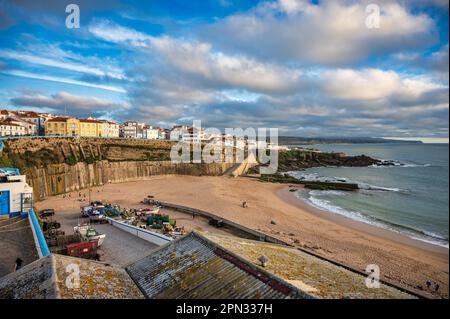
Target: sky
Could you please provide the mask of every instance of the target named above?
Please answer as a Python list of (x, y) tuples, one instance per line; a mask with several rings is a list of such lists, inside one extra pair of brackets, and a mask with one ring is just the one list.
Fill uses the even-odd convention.
[[(256, 1), (247, 0), (157, 1), (20, 0), (12, 1), (0, 0), (0, 108), (33, 110), (80, 117), (91, 116), (119, 121), (133, 120), (166, 127), (176, 124), (192, 124), (192, 120), (202, 120), (202, 127), (233, 128), (278, 128), (280, 135), (311, 137), (375, 137), (422, 138), (435, 141), (448, 139), (449, 90), (449, 9), (447, 0), (325, 0), (321, 1), (293, 0)], [(80, 8), (80, 28), (66, 27), (66, 6), (72, 2)]]

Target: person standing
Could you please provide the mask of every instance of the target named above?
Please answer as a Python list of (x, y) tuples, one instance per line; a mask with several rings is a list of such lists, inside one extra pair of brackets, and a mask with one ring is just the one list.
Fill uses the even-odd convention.
[(22, 262), (21, 258), (17, 258), (15, 262), (14, 268), (14, 272), (17, 271), (22, 268), (23, 260)]

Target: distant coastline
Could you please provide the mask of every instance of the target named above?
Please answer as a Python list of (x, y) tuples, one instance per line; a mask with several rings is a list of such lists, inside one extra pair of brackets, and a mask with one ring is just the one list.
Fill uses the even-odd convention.
[(345, 137), (338, 137), (334, 138), (324, 137), (316, 137), (310, 138), (306, 137), (280, 136), (278, 139), (278, 143), (281, 145), (291, 146), (292, 145), (298, 145), (321, 144), (361, 144), (384, 143), (399, 143), (420, 144), (424, 144), (419, 140), (408, 140), (408, 141), (397, 139), (374, 138), (358, 137), (349, 138)]

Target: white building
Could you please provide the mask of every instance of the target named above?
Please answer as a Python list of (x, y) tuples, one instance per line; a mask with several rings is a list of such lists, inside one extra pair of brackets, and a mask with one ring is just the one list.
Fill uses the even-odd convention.
[(8, 119), (14, 120), (18, 125), (25, 126), (27, 131), (26, 135), (44, 135), (45, 131), (45, 125), (46, 121), (54, 117), (53, 115), (46, 113), (42, 113), (31, 111), (22, 111), (0, 110), (0, 121)]
[(167, 140), (170, 139), (170, 130), (162, 128), (159, 128), (159, 139), (163, 140)]
[(160, 130), (158, 127), (150, 126), (144, 126), (143, 131), (143, 138), (146, 139), (154, 140), (156, 139), (160, 139)]
[(20, 136), (27, 135), (28, 131), (26, 127), (18, 124), (16, 122), (9, 119), (5, 119), (5, 120), (0, 121), (0, 136)]
[(119, 137), (120, 135), (120, 126), (119, 124), (112, 121), (104, 120), (100, 120), (101, 124), (101, 136), (104, 137)]
[(34, 132), (30, 135), (44, 135), (45, 133), (45, 125), (46, 121), (54, 117), (53, 115), (46, 113), (40, 113), (32, 111), (18, 111), (17, 114), (17, 118), (30, 122), (34, 123), (36, 126)]
[(183, 125), (176, 125), (178, 126), (173, 126), (170, 132), (170, 140), (178, 141), (182, 140), (183, 134), (187, 134), (186, 133), (190, 127), (191, 126)]
[(19, 169), (4, 168), (0, 168), (0, 219), (15, 216), (23, 212), (27, 212), (32, 206), (32, 197), (33, 189), (26, 182), (26, 175), (20, 175)]
[(120, 128), (120, 136), (124, 138), (137, 138), (137, 126), (134, 124), (137, 122), (125, 122)]

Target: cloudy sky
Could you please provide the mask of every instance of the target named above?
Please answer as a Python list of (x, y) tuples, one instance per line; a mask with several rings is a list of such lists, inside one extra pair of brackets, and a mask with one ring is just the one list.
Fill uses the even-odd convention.
[[(156, 1), (20, 0), (12, 1), (0, 0), (0, 108), (29, 109), (78, 116), (94, 116), (122, 121), (132, 119), (169, 127), (174, 124), (188, 124), (197, 118), (207, 127), (278, 127), (281, 135), (304, 136), (355, 136), (448, 138), (449, 91), (449, 13), (447, 0), (380, 0), (376, 1), (336, 0), (309, 1), (305, 0), (284, 0), (264, 1), (248, 0)], [(65, 8), (68, 3), (77, 3), (80, 9), (80, 28), (67, 29)], [(373, 6), (367, 6), (374, 2), (380, 10), (378, 25)]]

